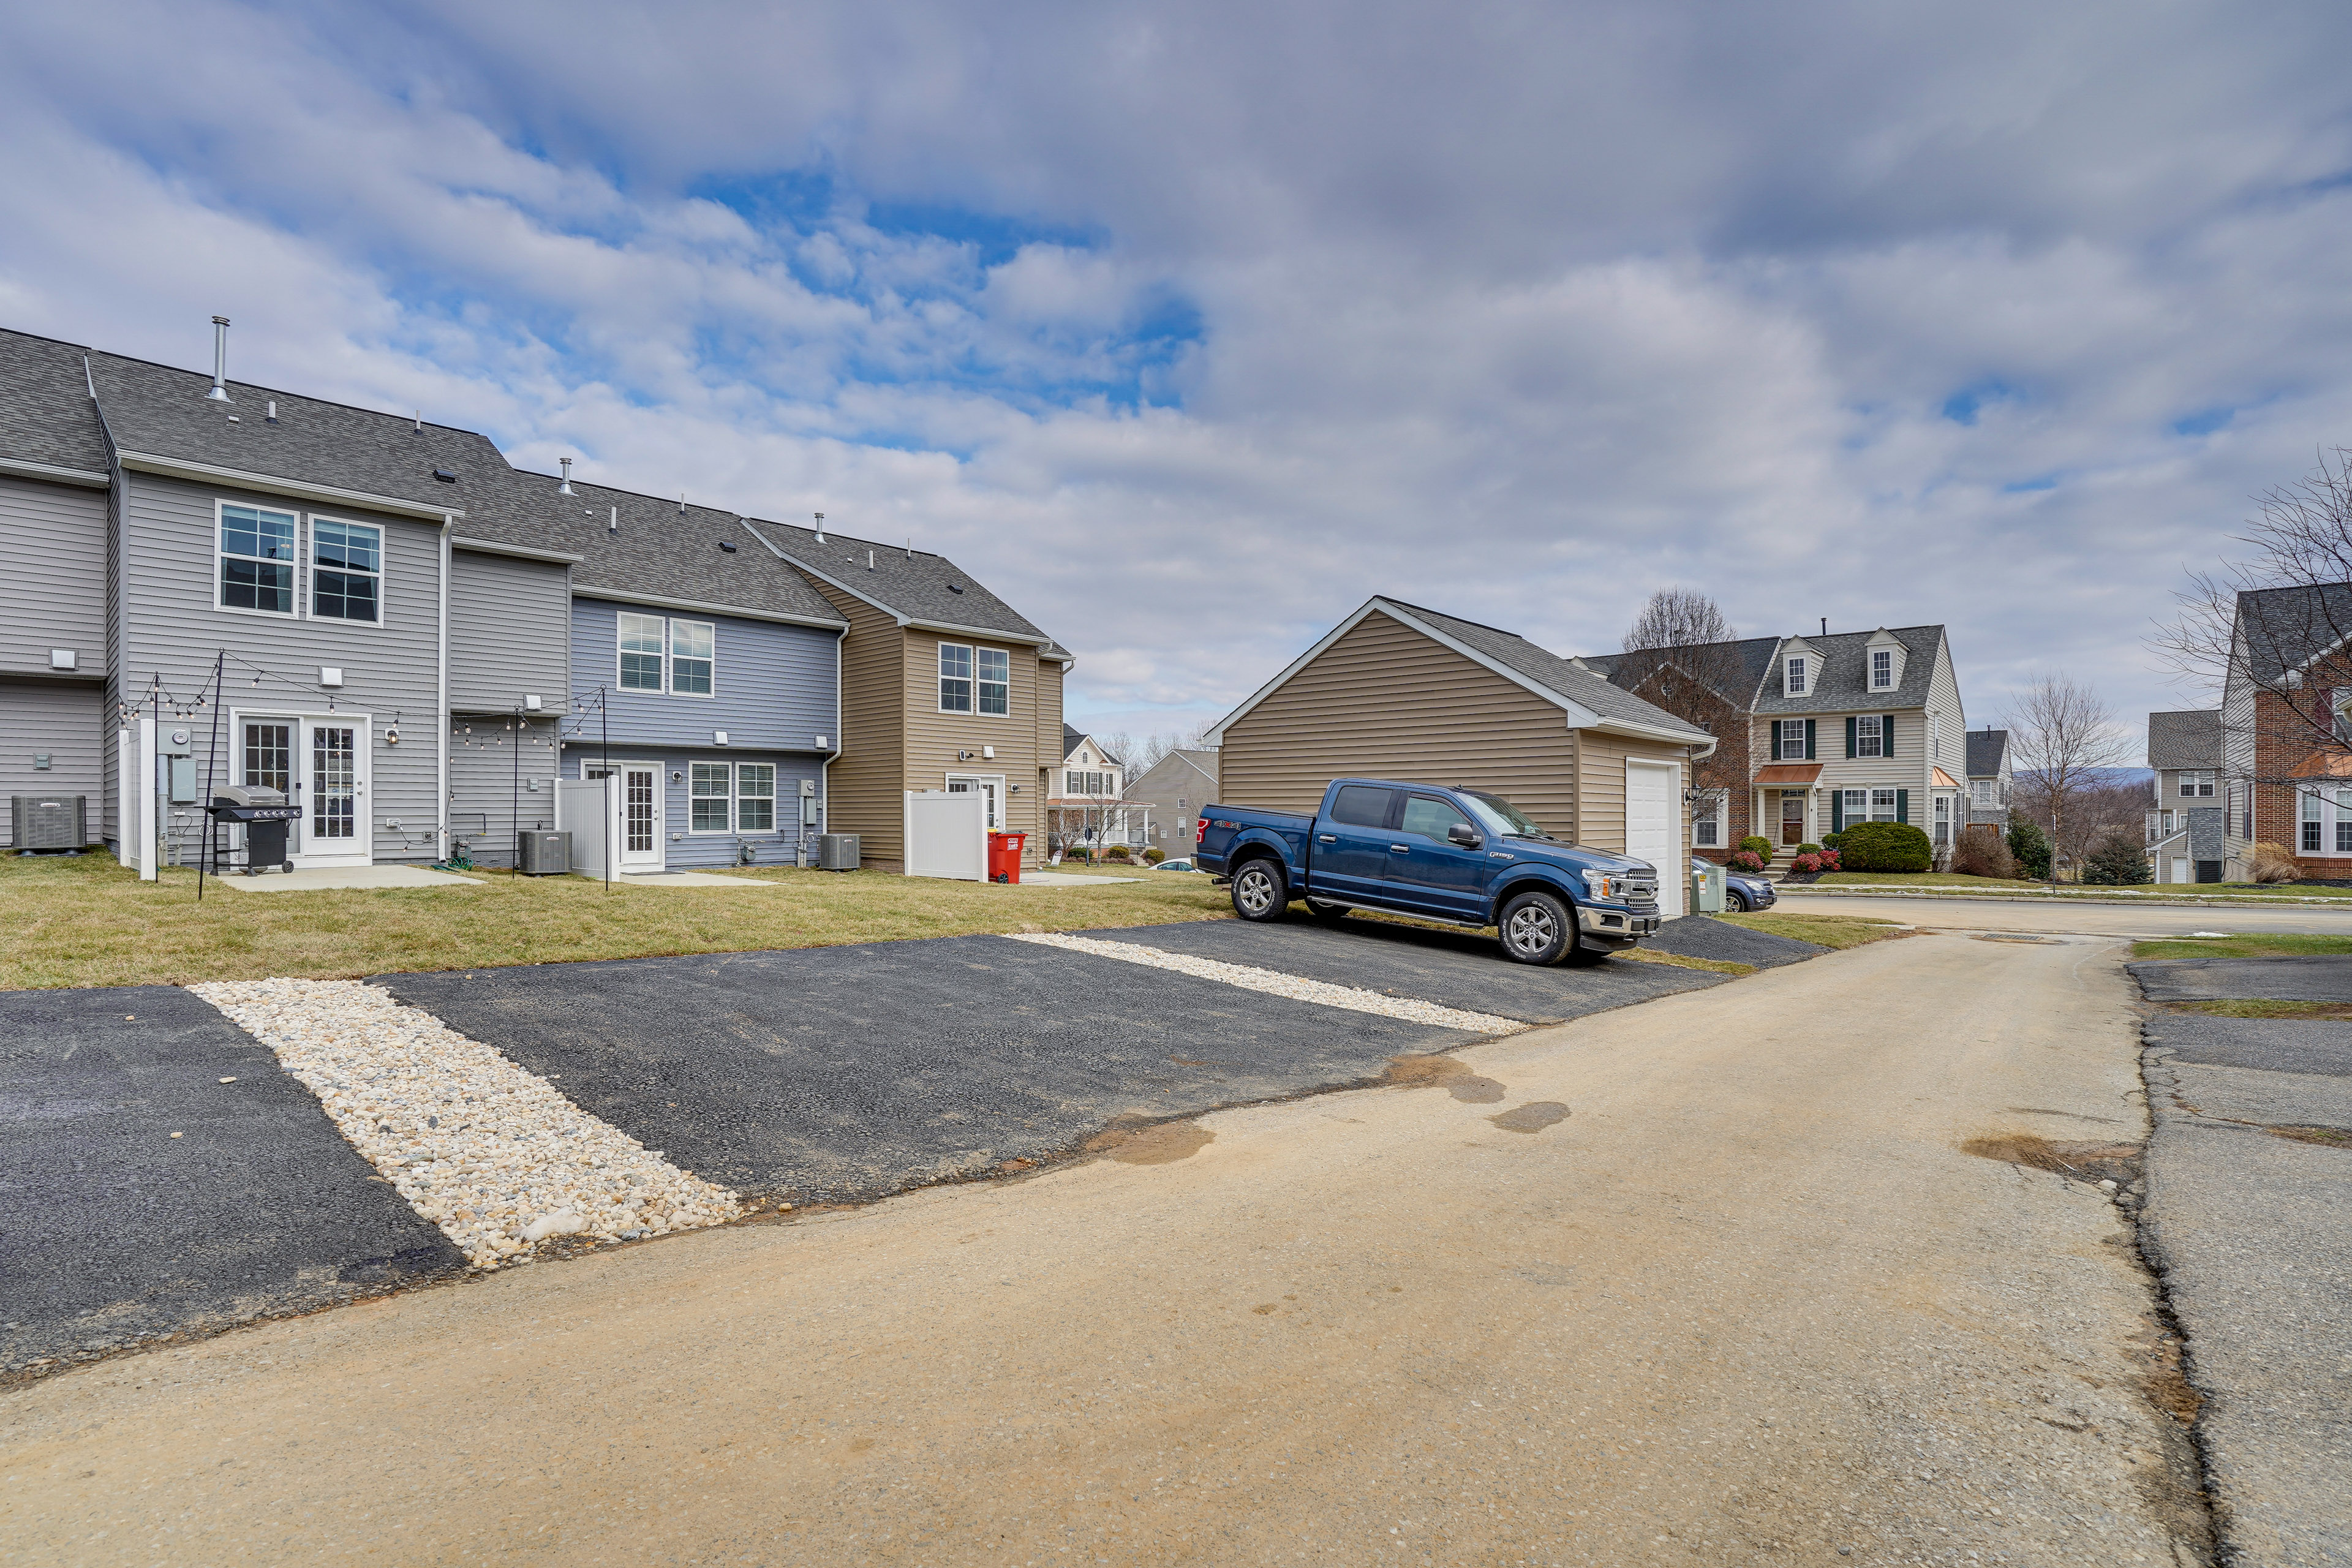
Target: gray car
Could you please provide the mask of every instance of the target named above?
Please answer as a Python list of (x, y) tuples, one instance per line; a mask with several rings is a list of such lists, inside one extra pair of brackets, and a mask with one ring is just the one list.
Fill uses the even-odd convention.
[(1727, 871), (1725, 878), (1725, 911), (1732, 913), (1751, 912), (1769, 908), (1778, 900), (1774, 885), (1762, 876), (1737, 871)]

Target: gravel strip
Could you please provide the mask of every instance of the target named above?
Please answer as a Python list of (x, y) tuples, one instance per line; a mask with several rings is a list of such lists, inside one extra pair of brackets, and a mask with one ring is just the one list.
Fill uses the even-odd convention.
[(1528, 1026), (1518, 1020), (1296, 976), (1265, 969), (1167, 952), (1136, 944), (1055, 933), (1010, 933), (1008, 938), (1167, 970), (1255, 991), (1325, 1005), (1457, 1030), (1498, 1035), (1517, 1032)]
[(272, 1050), (287, 1071), (313, 1090), (342, 1134), (423, 1216), (437, 1225), (478, 1268), (530, 1259), (537, 1240), (581, 1234), (602, 1240), (634, 1239), (724, 1223), (741, 1212), (734, 1194), (667, 1163), (661, 1154), (572, 1104), (553, 1085), (375, 986), (358, 982), (271, 980), (187, 986)]

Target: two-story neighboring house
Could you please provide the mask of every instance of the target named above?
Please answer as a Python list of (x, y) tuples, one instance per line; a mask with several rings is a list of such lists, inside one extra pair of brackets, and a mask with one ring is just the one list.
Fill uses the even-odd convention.
[(1213, 749), (1173, 749), (1128, 786), (1128, 800), (1150, 810), (1150, 843), (1172, 858), (1189, 858), (1196, 842), (1200, 808), (1218, 799), (1220, 753)]
[(2008, 731), (1987, 728), (1967, 732), (1966, 763), (1969, 795), (1967, 823), (1969, 827), (1991, 827), (2005, 831), (2008, 824), (2013, 787), (2013, 768)]
[[(1739, 733), (1742, 747), (1722, 747), (1742, 759), (1732, 780), (1702, 778), (1691, 813), (1691, 847), (1700, 857), (1723, 859), (1751, 834), (1770, 840), (1777, 862), (1792, 858), (1797, 847), (1858, 821), (1897, 821), (1919, 825), (1939, 849), (1948, 850), (1967, 816), (1965, 721), (1945, 627), (1926, 626), (1857, 633), (1750, 639), (1625, 655), (1587, 656), (1575, 661), (1696, 721)], [(1680, 674), (1685, 698), (1676, 700), (1658, 682)]]
[(1025, 833), (1024, 861), (1034, 865), (1045, 854), (1045, 797), (1062, 753), (1062, 688), (1073, 657), (956, 563), (936, 553), (848, 537), (836, 531), (751, 519), (745, 531), (799, 574), (848, 626), (841, 643), (842, 725), (838, 755), (829, 769), (832, 832), (858, 834), (864, 864), (887, 870), (904, 866), (905, 794), (914, 790), (980, 793), (989, 830)]
[(0, 338), (0, 764), (15, 792), (82, 798), (88, 836), (143, 870), (195, 858), (205, 829), (201, 784), (246, 784), (282, 791), (303, 809), (288, 844), (296, 869), (437, 860), (463, 843), (490, 865), (507, 862), (515, 828), (555, 826), (553, 781), (608, 765), (622, 778), (624, 870), (793, 858), (807, 816), (822, 821), (824, 767), (838, 745), (842, 616), (729, 514), (516, 472), (481, 435), (3, 331)]
[(1139, 849), (1150, 844), (1148, 808), (1132, 808), (1126, 801), (1126, 764), (1108, 750), (1097, 738), (1064, 724), (1064, 752), (1047, 783), (1048, 850), (1107, 847), (1114, 844)]
[[(497, 579), (498, 592), (479, 596), (488, 616), (453, 611), (452, 754), (458, 829), (488, 819), (491, 846), (506, 845), (509, 826), (554, 826), (551, 780), (610, 777), (615, 869), (625, 874), (799, 860), (823, 825), (824, 777), (839, 733), (838, 642), (847, 625), (799, 574), (780, 566), (731, 512), (544, 476), (519, 473), (468, 525), (499, 542), (470, 542), (457, 555), (462, 590), (467, 570)], [(487, 657), (501, 640), (560, 665), (562, 684), (551, 685), (521, 659)]]
[(2147, 763), (2154, 774), (2146, 837), (2156, 881), (2162, 883), (2221, 882), (2228, 857), (2222, 775), (2224, 743), (2220, 710), (2151, 712), (2148, 717)]

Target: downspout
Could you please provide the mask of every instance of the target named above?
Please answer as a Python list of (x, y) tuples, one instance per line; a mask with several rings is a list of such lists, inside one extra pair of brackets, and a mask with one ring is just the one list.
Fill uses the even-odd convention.
[(842, 683), (843, 679), (843, 645), (849, 631), (845, 627), (835, 636), (835, 717), (830, 733), (833, 743), (830, 752), (822, 758), (820, 765), (820, 836), (831, 832), (829, 769), (831, 761), (838, 757), (844, 749), (844, 738), (841, 728), (844, 717)]
[(436, 705), (436, 858), (446, 863), (451, 850), (448, 827), (450, 713), (448, 708), (448, 613), (449, 582), (452, 562), (451, 537), (455, 518), (446, 513), (439, 538), (439, 588), (437, 611)]

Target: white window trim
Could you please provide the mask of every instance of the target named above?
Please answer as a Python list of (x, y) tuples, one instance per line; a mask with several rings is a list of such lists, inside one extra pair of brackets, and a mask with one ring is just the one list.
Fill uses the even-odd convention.
[[(735, 764), (729, 763), (712, 763), (689, 759), (686, 767), (686, 833), (688, 837), (719, 837), (733, 836), (736, 831), (737, 816), (735, 807), (737, 783)], [(694, 772), (696, 767), (719, 766), (725, 773), (726, 793), (719, 797), (698, 796), (694, 792)], [(697, 828), (693, 826), (695, 804), (698, 800), (720, 799), (726, 803), (726, 821), (724, 826), (715, 828)]]
[[(624, 697), (647, 698), (660, 696), (714, 701), (719, 700), (717, 623), (687, 616), (670, 616), (619, 605), (615, 610), (614, 638), (614, 692)], [(662, 622), (660, 658), (661, 683), (658, 689), (625, 686), (622, 682), (622, 640), (621, 617), (628, 616)], [(708, 692), (677, 691), (673, 683), (673, 626), (678, 622), (709, 627), (711, 635), (711, 690)]]
[[(1009, 720), (1012, 716), (1013, 663), (1010, 650), (982, 645), (974, 645), (972, 648), (973, 659), (973, 704), (972, 716), (976, 718)], [(1004, 679), (1003, 682), (1005, 700), (1005, 712), (999, 714), (987, 712), (982, 705), (982, 686), (997, 682), (985, 682), (981, 673), (981, 657), (983, 653), (1001, 654), (1004, 660)]]
[[(730, 780), (730, 820), (735, 824), (734, 832), (739, 836), (745, 834), (781, 833), (784, 827), (782, 803), (786, 797), (784, 793), (785, 776), (782, 766), (774, 763), (740, 762), (734, 764)], [(771, 825), (766, 828), (746, 828), (741, 825), (740, 805), (746, 798), (769, 800)], [(742, 772), (747, 767), (767, 767), (771, 773), (771, 793), (764, 796), (746, 796), (742, 784)]]
[[(383, 628), (390, 624), (388, 596), (390, 531), (382, 523), (338, 515), (312, 512), (298, 524), (298, 577), (300, 586), (296, 601), (304, 618), (328, 625)], [(373, 574), (376, 581), (377, 618), (369, 622), (318, 615), (312, 603), (317, 575), (315, 554), (316, 526), (322, 521), (342, 526), (372, 529), (378, 535), (378, 568)]]
[[(934, 696), (937, 712), (967, 718), (978, 718), (977, 647), (973, 645), (951, 642), (942, 639), (935, 645), (933, 676)], [(971, 674), (963, 678), (970, 688), (971, 707), (964, 709), (949, 709), (944, 704), (943, 684), (950, 677), (945, 675), (941, 660), (944, 653), (950, 648), (963, 650), (970, 658)]]
[[(280, 622), (303, 619), (308, 574), (303, 570), (307, 532), (302, 511), (215, 497), (215, 521), (212, 569), (212, 584), (216, 613), (255, 616)], [(260, 558), (245, 556), (230, 557), (225, 548), (225, 510), (229, 505), (289, 517), (293, 522), (293, 552), (289, 563), (294, 572), (289, 610), (281, 612), (227, 605), (223, 600), (222, 563), (226, 559), (257, 560)]]
[[(1856, 759), (1884, 760), (1886, 756), (1885, 741), (1885, 715), (1861, 714), (1855, 716)], [(1866, 723), (1877, 725), (1877, 732), (1869, 738), (1878, 741), (1878, 750), (1872, 752), (1864, 750), (1865, 737), (1864, 728)]]
[(1001, 773), (950, 773), (944, 775), (944, 787), (953, 794), (952, 785), (957, 780), (965, 780), (979, 784), (994, 784), (993, 798), (996, 804), (998, 820), (992, 824), (983, 821), (984, 832), (1007, 832), (1004, 825), (1009, 819), (1009, 795), (1006, 786), (1008, 775)]
[(1783, 664), (1784, 696), (1790, 697), (1810, 694), (1811, 660), (1804, 655), (1788, 656)]
[[(1870, 689), (1874, 692), (1890, 692), (1896, 689), (1899, 682), (1899, 672), (1894, 649), (1882, 647), (1869, 650), (1871, 683)], [(1887, 679), (1883, 682), (1878, 679), (1878, 660), (1883, 657), (1886, 661)]]
[(1773, 721), (1775, 725), (1773, 748), (1774, 761), (1792, 761), (1788, 754), (1786, 733), (1780, 725), (1796, 725), (1796, 755), (1793, 760), (1804, 761), (1804, 719)]
[(1723, 849), (1729, 847), (1727, 841), (1729, 790), (1712, 790), (1704, 792), (1700, 806), (1712, 803), (1715, 809), (1713, 819), (1717, 827), (1716, 840), (1712, 843), (1702, 843), (1698, 837), (1698, 824), (1703, 819), (1701, 810), (1695, 807), (1690, 826), (1690, 844), (1693, 848)]

